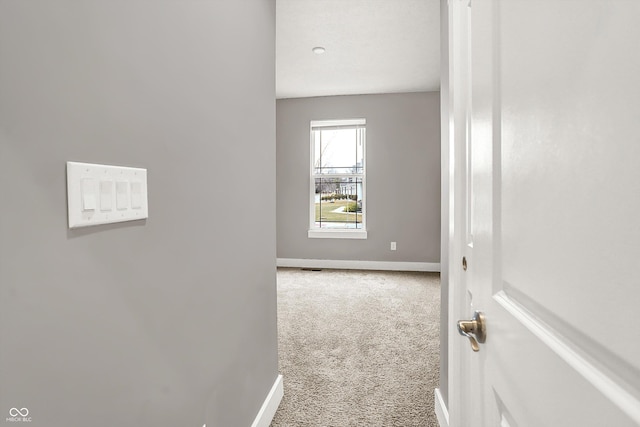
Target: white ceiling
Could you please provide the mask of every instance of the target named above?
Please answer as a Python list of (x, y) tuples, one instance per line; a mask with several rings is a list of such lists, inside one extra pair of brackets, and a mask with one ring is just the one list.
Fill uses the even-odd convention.
[[(276, 0), (276, 98), (288, 98), (338, 95), (427, 91), (440, 90), (439, 39), (439, 0)], [(320, 56), (312, 52), (312, 48), (317, 46), (326, 47), (326, 52)]]

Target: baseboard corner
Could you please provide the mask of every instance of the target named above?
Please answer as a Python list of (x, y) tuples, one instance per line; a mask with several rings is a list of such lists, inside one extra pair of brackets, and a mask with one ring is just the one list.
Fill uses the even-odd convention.
[(278, 408), (284, 394), (283, 383), (283, 377), (280, 373), (276, 379), (261, 408), (251, 426), (252, 427), (269, 427)]

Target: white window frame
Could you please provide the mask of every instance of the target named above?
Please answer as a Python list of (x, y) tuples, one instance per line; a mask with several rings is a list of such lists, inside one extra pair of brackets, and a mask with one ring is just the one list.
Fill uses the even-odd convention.
[[(366, 119), (345, 119), (341, 120), (315, 120), (310, 122), (310, 168), (309, 191), (310, 198), (309, 213), (309, 223), (308, 238), (331, 238), (354, 239), (367, 239), (366, 212)], [(352, 177), (356, 176), (362, 180), (362, 227), (358, 229), (324, 229), (316, 227), (315, 220), (315, 178), (337, 178)], [(347, 128), (356, 126), (363, 127), (362, 137), (363, 147), (363, 172), (360, 174), (347, 173), (327, 174), (315, 174), (314, 159), (315, 148), (314, 144), (313, 131), (319, 128), (343, 127)]]

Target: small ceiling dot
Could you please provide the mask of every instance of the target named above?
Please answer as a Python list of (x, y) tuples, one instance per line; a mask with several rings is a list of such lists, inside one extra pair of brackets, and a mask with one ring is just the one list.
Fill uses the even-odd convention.
[(325, 52), (325, 48), (320, 46), (316, 46), (318, 47), (315, 47), (311, 50), (316, 54), (323, 54)]

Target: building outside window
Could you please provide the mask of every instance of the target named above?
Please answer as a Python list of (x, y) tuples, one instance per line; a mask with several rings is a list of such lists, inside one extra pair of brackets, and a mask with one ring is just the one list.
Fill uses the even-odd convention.
[(308, 237), (333, 238), (357, 238), (362, 239), (367, 237), (366, 226), (365, 191), (366, 187), (365, 142), (366, 119), (350, 119), (347, 120), (311, 121), (311, 168), (310, 191), (310, 224)]

